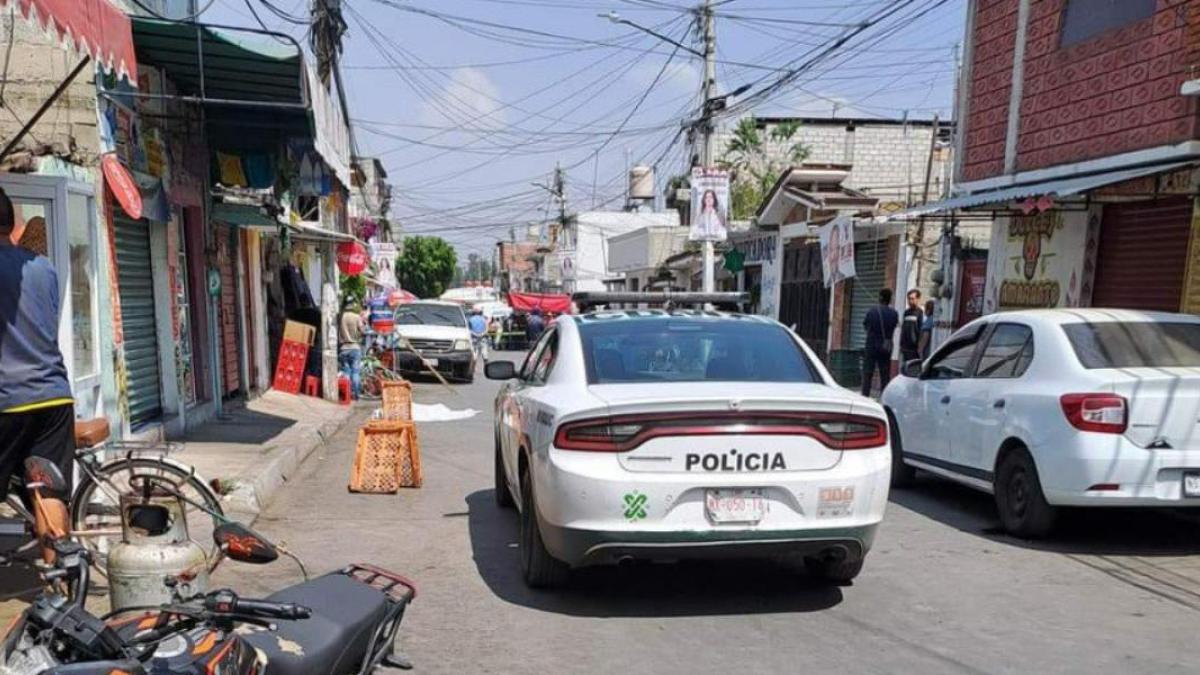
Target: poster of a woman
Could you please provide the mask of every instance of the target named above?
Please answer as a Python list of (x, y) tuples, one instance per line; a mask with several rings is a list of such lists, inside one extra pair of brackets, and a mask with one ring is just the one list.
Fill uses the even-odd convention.
[(691, 188), (693, 193), (691, 225), (689, 238), (693, 241), (723, 241), (727, 240), (728, 188), (728, 175), (725, 171), (713, 170), (707, 171), (697, 170), (693, 172)]

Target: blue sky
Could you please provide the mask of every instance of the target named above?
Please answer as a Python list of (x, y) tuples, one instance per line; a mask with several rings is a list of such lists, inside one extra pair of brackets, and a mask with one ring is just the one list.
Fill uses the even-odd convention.
[[(557, 161), (567, 168), (568, 199), (571, 209), (620, 207), (627, 153), (633, 163), (658, 163), (660, 179), (684, 170), (688, 147), (677, 134), (680, 122), (699, 105), (700, 59), (646, 34), (596, 15), (612, 12), (698, 49), (698, 36), (685, 0), (343, 0), (348, 26), (343, 61), (359, 152), (381, 157), (395, 186), (394, 211), (408, 233), (439, 233), (454, 243), (461, 253), (489, 252), (497, 239), (508, 237), (509, 225), (541, 219), (549, 206), (548, 193), (531, 183), (547, 183)], [(782, 70), (804, 64), (867, 19), (884, 16), (751, 111), (765, 115), (885, 117), (950, 115), (953, 86), (953, 46), (962, 40), (965, 0), (726, 0), (718, 3), (718, 87), (723, 93), (749, 83), (753, 93), (778, 78)], [(245, 0), (217, 0), (202, 20), (220, 24), (256, 26)], [(251, 0), (268, 26), (304, 38), (304, 27), (290, 26)], [(309, 0), (271, 0), (275, 6), (296, 15), (306, 13)]]

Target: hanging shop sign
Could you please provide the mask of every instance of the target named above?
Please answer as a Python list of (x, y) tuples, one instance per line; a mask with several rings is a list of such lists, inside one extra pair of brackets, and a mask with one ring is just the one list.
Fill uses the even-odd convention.
[(358, 241), (347, 241), (339, 244), (336, 253), (337, 264), (342, 273), (352, 276), (359, 275), (366, 269), (369, 259), (366, 249)]
[(728, 170), (696, 167), (691, 172), (691, 217), (689, 241), (725, 241), (728, 237), (727, 227), (729, 208), (730, 177)]
[(1099, 227), (1098, 214), (1086, 211), (1066, 211), (1056, 209), (1032, 215), (1015, 216), (999, 220), (994, 228), (989, 258), (984, 313), (1007, 310), (1085, 306), (1090, 298), (1091, 271), (1094, 267), (1094, 246), (1088, 246), (1090, 234)]
[(823, 276), (826, 287), (856, 276), (853, 220), (849, 217), (843, 216), (835, 219), (819, 229)]
[(120, 205), (129, 217), (135, 220), (142, 218), (143, 204), (140, 189), (130, 172), (123, 166), (114, 154), (106, 154), (102, 160), (102, 169), (106, 182)]

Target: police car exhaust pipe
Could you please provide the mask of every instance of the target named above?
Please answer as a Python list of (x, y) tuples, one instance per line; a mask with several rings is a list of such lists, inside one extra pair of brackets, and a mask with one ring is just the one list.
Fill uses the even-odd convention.
[(845, 560), (848, 556), (848, 552), (846, 548), (842, 546), (836, 546), (825, 549), (816, 557), (820, 562), (837, 563)]

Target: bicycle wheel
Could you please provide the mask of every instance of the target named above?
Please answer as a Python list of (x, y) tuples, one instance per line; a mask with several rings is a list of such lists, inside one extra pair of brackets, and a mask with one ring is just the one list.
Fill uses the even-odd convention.
[(106, 572), (107, 553), (113, 545), (121, 541), (120, 496), (134, 492), (136, 484), (146, 479), (167, 484), (185, 497), (184, 511), (190, 539), (208, 553), (210, 561), (218, 550), (211, 536), (215, 528), (223, 522), (224, 513), (218, 496), (192, 468), (162, 457), (139, 456), (114, 459), (99, 466), (85, 469), (71, 501), (72, 536), (92, 551), (96, 568), (102, 573)]

